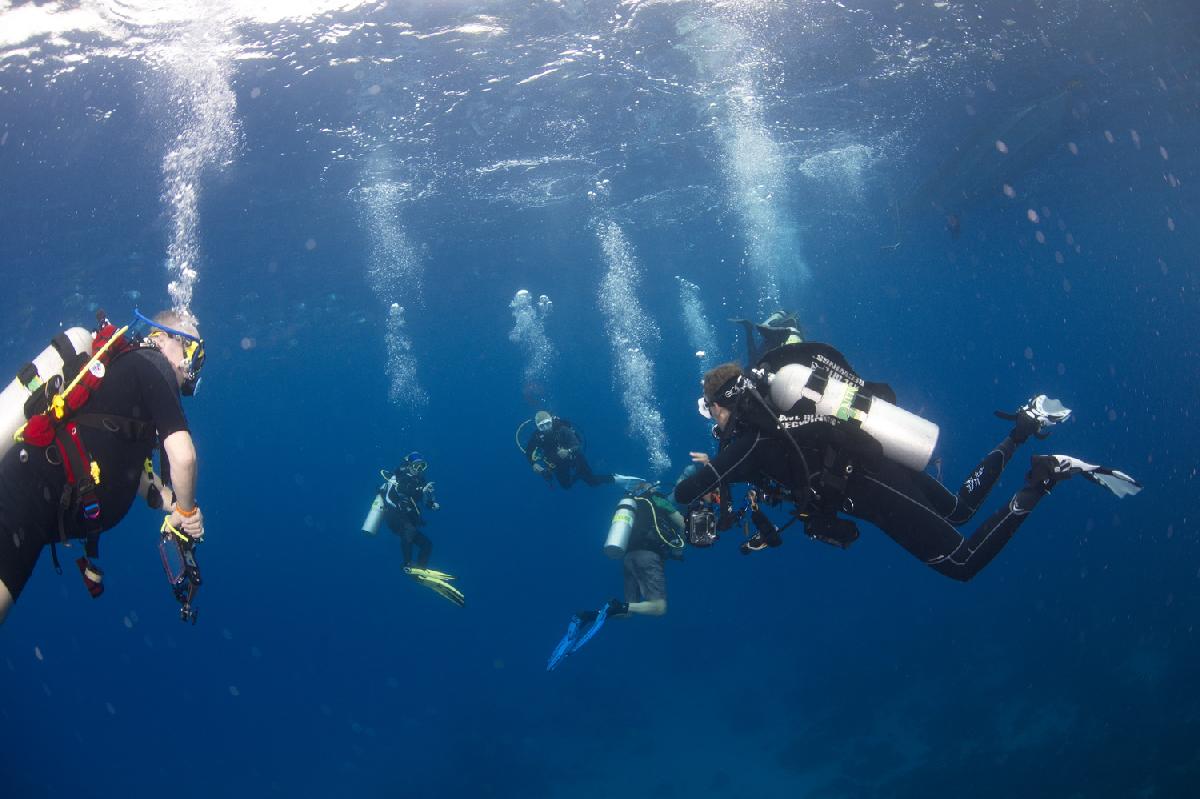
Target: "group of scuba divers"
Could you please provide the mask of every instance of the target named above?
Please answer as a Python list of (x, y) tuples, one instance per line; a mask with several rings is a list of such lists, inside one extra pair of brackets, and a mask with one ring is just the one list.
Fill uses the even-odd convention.
[[(691, 452), (691, 463), (668, 494), (658, 484), (625, 474), (595, 474), (587, 462), (583, 437), (570, 422), (543, 410), (517, 428), (516, 442), (531, 470), (552, 486), (619, 484), (625, 488), (609, 527), (604, 553), (623, 562), (624, 597), (574, 615), (547, 665), (550, 670), (590, 640), (609, 618), (666, 613), (665, 561), (681, 558), (685, 547), (710, 548), (729, 529), (744, 532), (741, 551), (747, 554), (782, 545), (782, 533), (798, 522), (807, 537), (846, 549), (859, 535), (854, 519), (868, 521), (931, 568), (956, 580), (969, 581), (1000, 552), (1036, 505), (1060, 482), (1079, 475), (1121, 497), (1136, 494), (1143, 487), (1126, 473), (1064, 455), (1034, 455), (1021, 488), (965, 537), (957, 528), (971, 521), (1020, 445), (1067, 420), (1072, 412), (1059, 401), (1038, 394), (1011, 413), (995, 412), (1013, 426), (953, 492), (925, 471), (938, 440), (938, 426), (899, 407), (889, 385), (862, 380), (842, 354), (829, 345), (805, 341), (795, 314), (779, 310), (761, 324), (735, 319), (746, 329), (748, 364), (725, 363), (705, 373), (697, 409), (714, 424), (715, 452)], [(18, 373), (0, 395), (0, 623), (8, 613), (47, 546), (59, 573), (58, 546), (83, 548), (76, 564), (89, 594), (97, 598), (105, 587), (98, 563), (100, 533), (119, 523), (138, 496), (163, 513), (159, 544), (163, 567), (183, 620), (196, 623), (195, 597), (202, 582), (195, 552), (204, 535), (204, 517), (196, 500), (197, 456), (180, 398), (196, 393), (206, 351), (194, 318), (173, 310), (148, 318), (135, 310), (133, 322), (118, 328), (99, 311), (96, 331), (68, 328)], [(382, 521), (401, 539), (405, 573), (460, 607), (466, 603), (451, 574), (429, 568), (432, 543), (423, 532), (425, 512), (439, 509), (425, 458), (413, 451), (393, 471), (385, 471), (362, 530), (375, 535)], [(790, 519), (778, 526), (764, 509), (786, 509)], [(743, 500), (735, 504), (732, 486), (746, 485)]]
[[(954, 492), (926, 472), (939, 437), (938, 426), (897, 406), (892, 387), (860, 378), (843, 354), (827, 344), (805, 341), (795, 314), (781, 309), (760, 324), (736, 319), (746, 330), (748, 366), (728, 362), (706, 372), (698, 412), (713, 423), (716, 453), (691, 452), (691, 463), (667, 495), (658, 484), (624, 474), (595, 474), (585, 458), (583, 437), (570, 422), (543, 410), (517, 427), (516, 442), (532, 470), (549, 484), (569, 488), (579, 479), (591, 486), (617, 483), (625, 488), (611, 521), (604, 549), (607, 556), (623, 561), (624, 594), (595, 609), (575, 613), (547, 664), (550, 671), (592, 639), (608, 618), (666, 614), (665, 561), (682, 559), (686, 545), (707, 549), (732, 528), (742, 532), (741, 553), (748, 554), (782, 545), (784, 531), (798, 523), (809, 538), (846, 549), (859, 537), (856, 518), (871, 523), (935, 571), (960, 581), (970, 580), (999, 553), (1033, 509), (1059, 482), (1079, 475), (1121, 497), (1138, 493), (1142, 486), (1126, 473), (1065, 455), (1034, 455), (1023, 483), (1010, 500), (965, 536), (957, 530), (975, 516), (1019, 446), (1030, 438), (1045, 439), (1072, 411), (1044, 394), (1032, 397), (1013, 412), (995, 412), (1012, 426)], [(381, 516), (404, 541), (405, 572), (460, 606), (465, 600), (446, 573), (426, 569), (431, 543), (420, 531), (422, 507), (437, 509), (432, 483), (424, 481), (425, 461), (414, 452), (392, 473), (386, 472), (363, 530), (374, 534)], [(765, 510), (786, 508), (790, 518), (779, 526)], [(742, 501), (735, 503), (732, 486), (746, 485)]]

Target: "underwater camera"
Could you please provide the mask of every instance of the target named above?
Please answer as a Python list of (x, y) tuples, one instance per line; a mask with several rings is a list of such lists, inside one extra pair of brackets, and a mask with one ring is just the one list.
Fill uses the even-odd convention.
[(694, 504), (689, 510), (685, 525), (689, 541), (693, 546), (702, 548), (710, 546), (718, 540), (718, 535), (716, 529), (716, 516), (712, 509), (702, 504)]

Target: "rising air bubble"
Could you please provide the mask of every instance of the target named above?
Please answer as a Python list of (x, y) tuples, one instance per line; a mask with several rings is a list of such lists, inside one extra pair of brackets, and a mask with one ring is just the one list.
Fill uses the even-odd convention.
[(544, 404), (548, 399), (546, 385), (549, 378), (555, 351), (545, 332), (545, 320), (554, 307), (551, 299), (545, 294), (540, 295), (535, 305), (531, 294), (526, 289), (518, 290), (509, 305), (515, 324), (509, 335), (509, 339), (520, 347), (525, 359), (523, 374), (523, 390), (527, 396)]
[(644, 441), (653, 471), (660, 472), (671, 466), (667, 453), (667, 439), (654, 392), (654, 363), (646, 351), (659, 343), (659, 330), (641, 306), (638, 297), (639, 270), (632, 250), (620, 227), (615, 222), (605, 221), (597, 225), (597, 233), (607, 265), (607, 272), (600, 285), (598, 300), (603, 314), (616, 368), (616, 388), (626, 408), (631, 431)]
[(169, 210), (171, 231), (167, 254), (168, 288), (174, 309), (186, 317), (194, 319), (190, 309), (195, 284), (197, 280), (200, 251), (198, 234), (200, 182), (205, 170), (223, 167), (232, 157), (237, 140), (236, 99), (231, 86), (233, 58), (239, 47), (228, 16), (215, 5), (199, 17), (181, 25), (176, 36), (152, 52), (167, 79), (172, 102), (165, 107), (178, 109), (174, 124), (177, 130), (170, 148), (163, 158), (163, 198)]
[(425, 405), (428, 399), (417, 378), (417, 361), (412, 340), (406, 328), (405, 309), (396, 301), (402, 297), (411, 305), (422, 303), (422, 276), (419, 257), (411, 245), (400, 220), (407, 186), (391, 180), (379, 180), (361, 189), (361, 212), (369, 244), (367, 280), (376, 298), (389, 308), (385, 334), (390, 401), (396, 406), (416, 409)]
[(702, 374), (710, 368), (717, 348), (715, 330), (706, 315), (699, 286), (682, 277), (676, 276), (679, 286), (683, 325), (687, 335), (689, 345), (694, 351)]
[(405, 331), (404, 308), (397, 303), (392, 303), (389, 309), (385, 337), (387, 353), (387, 373), (389, 380), (389, 400), (396, 406), (414, 408), (423, 406), (428, 402), (428, 398), (418, 382), (416, 373), (417, 367), (411, 340)]

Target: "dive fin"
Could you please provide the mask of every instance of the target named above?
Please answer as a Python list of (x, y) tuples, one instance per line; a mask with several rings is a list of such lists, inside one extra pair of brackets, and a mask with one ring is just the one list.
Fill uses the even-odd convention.
[(412, 567), (404, 567), (405, 573), (444, 598), (460, 607), (465, 607), (465, 595), (448, 581), (455, 579), (452, 575), (434, 570)]

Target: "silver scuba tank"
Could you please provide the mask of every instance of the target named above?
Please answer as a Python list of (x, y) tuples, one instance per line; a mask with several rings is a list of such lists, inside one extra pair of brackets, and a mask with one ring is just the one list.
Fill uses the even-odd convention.
[(604, 546), (605, 555), (616, 560), (624, 557), (633, 528), (636, 511), (636, 501), (633, 497), (625, 496), (619, 501), (616, 507)]
[(785, 414), (801, 399), (807, 399), (815, 403), (817, 415), (857, 422), (862, 431), (881, 444), (885, 457), (920, 472), (928, 465), (939, 436), (938, 425), (876, 397), (859, 397), (860, 387), (842, 381), (830, 374), (821, 390), (809, 386), (814, 371), (811, 366), (788, 363), (768, 378), (770, 398), (776, 409)]
[[(32, 393), (19, 377), (14, 377), (0, 394), (0, 456), (3, 456), (14, 443), (14, 435), (26, 422), (24, 410), (26, 401)], [(53, 376), (62, 376), (64, 361), (57, 348), (51, 343), (29, 363), (37, 374), (36, 386), (47, 383)], [(82, 354), (89, 351), (92, 345), (92, 333), (81, 327), (72, 327), (63, 332), (76, 354)]]
[(377, 535), (379, 526), (382, 517), (384, 506), (383, 499), (377, 493), (364, 520), (362, 527), (362, 531), (369, 535)]

